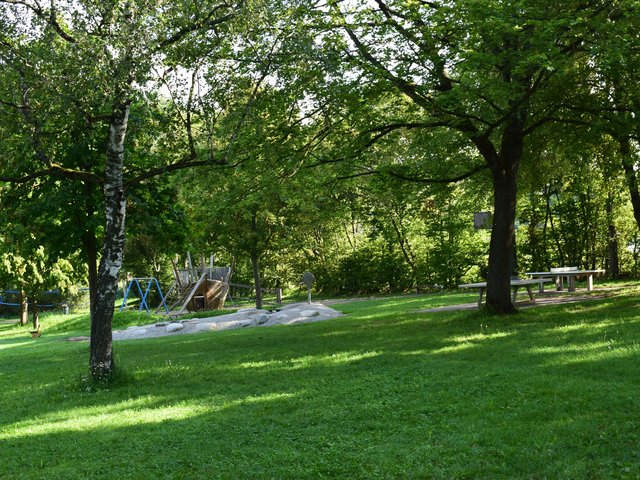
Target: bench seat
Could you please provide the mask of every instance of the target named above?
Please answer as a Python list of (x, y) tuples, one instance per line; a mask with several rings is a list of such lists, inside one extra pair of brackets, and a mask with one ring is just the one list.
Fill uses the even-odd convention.
[[(512, 300), (515, 305), (518, 288), (524, 287), (526, 289), (530, 299), (534, 304), (535, 302), (531, 289), (531, 285), (538, 285), (540, 293), (544, 291), (544, 282), (553, 282), (553, 278), (547, 277), (539, 277), (541, 278), (527, 279), (512, 279), (510, 282), (510, 286), (513, 292), (512, 295)], [(487, 282), (478, 282), (476, 283), (462, 284), (457, 286), (460, 288), (479, 289), (480, 293), (478, 303), (479, 309), (482, 305), (483, 296), (487, 286)]]

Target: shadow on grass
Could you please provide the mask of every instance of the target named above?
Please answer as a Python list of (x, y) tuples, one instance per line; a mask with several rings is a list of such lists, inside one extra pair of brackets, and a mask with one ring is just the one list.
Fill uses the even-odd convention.
[(37, 351), (23, 352), (21, 361), (29, 367), (28, 383), (1, 392), (4, 405), (21, 405), (20, 400), (31, 394), (35, 400), (11, 413), (4, 411), (1, 434), (7, 458), (3, 473), (25, 473), (25, 452), (43, 461), (27, 469), (32, 479), (46, 471), (48, 478), (83, 478), (90, 472), (100, 478), (294, 478), (326, 476), (337, 478), (411, 477), (456, 478), (522, 477), (607, 478), (638, 474), (640, 428), (637, 421), (639, 376), (637, 367), (640, 326), (636, 312), (637, 298), (624, 297), (614, 300), (595, 300), (583, 305), (558, 306), (529, 310), (513, 317), (492, 317), (476, 312), (440, 313), (436, 315), (400, 312), (400, 305), (379, 303), (362, 316), (289, 327), (233, 331), (116, 343), (120, 364), (134, 375), (135, 382), (88, 395), (79, 390), (77, 379), (86, 358), (86, 348), (58, 342), (42, 350), (66, 360), (52, 370)]

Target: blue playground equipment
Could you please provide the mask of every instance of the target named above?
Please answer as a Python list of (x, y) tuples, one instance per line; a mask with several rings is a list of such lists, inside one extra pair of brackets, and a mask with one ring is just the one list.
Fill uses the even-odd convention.
[[(121, 311), (125, 308), (130, 291), (133, 285), (135, 285), (140, 295), (140, 305), (138, 310), (141, 311), (144, 307), (148, 313), (150, 311), (149, 305), (147, 303), (147, 298), (152, 288), (155, 287), (160, 297), (161, 301), (160, 307), (164, 307), (166, 313), (170, 313), (166, 304), (165, 299), (159, 284), (155, 277), (137, 277), (131, 279), (129, 282), (125, 292), (120, 310)], [(141, 281), (143, 286), (146, 281), (146, 286), (143, 294), (143, 289), (141, 285)]]

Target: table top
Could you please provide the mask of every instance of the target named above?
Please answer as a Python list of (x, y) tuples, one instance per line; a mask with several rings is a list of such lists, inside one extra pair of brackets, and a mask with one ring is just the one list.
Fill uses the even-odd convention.
[[(511, 280), (510, 283), (511, 286), (520, 286), (527, 285), (538, 284), (542, 281), (553, 281), (553, 278), (538, 278), (536, 279), (523, 279)], [(479, 283), (474, 283), (458, 285), (459, 288), (483, 288), (487, 286), (487, 282), (477, 282)]]
[(570, 270), (558, 272), (552, 272), (548, 271), (542, 272), (525, 272), (526, 275), (535, 275), (558, 276), (565, 276), (580, 275), (598, 273), (605, 273), (605, 269), (596, 269), (594, 270)]

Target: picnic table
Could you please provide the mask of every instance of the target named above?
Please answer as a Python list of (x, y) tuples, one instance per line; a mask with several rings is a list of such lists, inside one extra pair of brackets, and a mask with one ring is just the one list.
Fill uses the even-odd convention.
[(552, 268), (548, 271), (544, 272), (526, 272), (526, 274), (536, 278), (547, 277), (551, 276), (555, 278), (556, 290), (558, 291), (562, 291), (564, 287), (564, 279), (567, 279), (568, 292), (575, 292), (575, 283), (576, 277), (587, 277), (587, 291), (593, 291), (593, 275), (606, 272), (602, 269), (584, 270), (580, 270), (576, 267), (559, 267), (557, 268)]
[[(520, 287), (524, 287), (526, 289), (530, 299), (534, 304), (535, 302), (531, 289), (531, 285), (539, 285), (539, 291), (544, 292), (544, 283), (553, 281), (553, 278), (541, 277), (530, 279), (513, 279), (509, 282), (513, 292), (511, 297), (515, 304), (517, 292)], [(487, 282), (479, 282), (478, 283), (462, 284), (457, 286), (460, 288), (476, 288), (480, 290), (478, 304), (479, 309), (482, 305), (483, 296), (487, 286)]]

